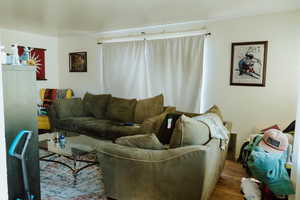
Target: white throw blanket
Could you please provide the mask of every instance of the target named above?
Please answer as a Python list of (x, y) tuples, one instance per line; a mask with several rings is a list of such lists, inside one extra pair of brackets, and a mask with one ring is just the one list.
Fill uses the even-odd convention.
[(210, 113), (199, 116), (193, 117), (193, 119), (195, 119), (204, 123), (207, 124), (210, 130), (211, 136), (212, 138), (216, 138), (221, 140), (221, 149), (224, 150), (225, 150), (225, 146), (228, 142), (229, 140), (228, 136), (229, 132), (227, 128), (224, 126), (222, 121), (219, 116), (213, 113)]

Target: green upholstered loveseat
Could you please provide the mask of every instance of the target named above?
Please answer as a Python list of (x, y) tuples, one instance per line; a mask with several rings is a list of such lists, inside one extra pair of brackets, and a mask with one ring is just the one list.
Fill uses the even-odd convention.
[[(109, 140), (114, 140), (119, 137), (124, 136), (140, 134), (144, 134), (149, 131), (148, 126), (154, 127), (153, 123), (157, 123), (157, 118), (163, 118), (167, 113), (175, 111), (175, 107), (163, 107), (163, 95), (141, 100), (116, 98), (106, 94), (94, 95), (87, 93), (86, 94), (83, 99), (78, 98), (70, 99), (62, 99), (54, 101), (48, 110), (52, 131), (58, 131), (75, 132), (84, 135), (91, 136), (95, 138)], [(127, 126), (121, 125), (128, 122), (134, 122), (136, 126)]]
[[(124, 200), (207, 200), (211, 195), (224, 167), (227, 150), (227, 145), (224, 151), (220, 149), (221, 140), (212, 138), (209, 142), (204, 145), (193, 145), (175, 148), (171, 148), (166, 150), (152, 150), (129, 147), (106, 141), (100, 141), (97, 145), (98, 159), (101, 167), (104, 173), (104, 183), (107, 196), (113, 199)], [(226, 121), (225, 126), (230, 132), (232, 124)]]

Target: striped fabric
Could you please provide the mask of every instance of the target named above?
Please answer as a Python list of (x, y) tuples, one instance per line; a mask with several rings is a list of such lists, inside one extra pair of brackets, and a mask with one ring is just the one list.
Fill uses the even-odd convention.
[(43, 97), (42, 96), (43, 106), (44, 108), (48, 108), (52, 103), (54, 100), (59, 99), (63, 99), (68, 97), (66, 96), (70, 96), (68, 93), (72, 93), (71, 94), (71, 98), (73, 95), (73, 91), (70, 89), (47, 89), (49, 88), (45, 89)]

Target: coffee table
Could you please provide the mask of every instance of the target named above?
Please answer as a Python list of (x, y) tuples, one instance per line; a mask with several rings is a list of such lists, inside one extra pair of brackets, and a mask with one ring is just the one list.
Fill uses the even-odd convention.
[[(80, 136), (66, 137), (65, 140), (65, 147), (61, 148), (59, 144), (55, 143), (54, 139), (57, 134), (56, 132), (54, 133), (47, 133), (39, 136), (39, 148), (43, 149), (49, 152), (49, 154), (40, 157), (41, 162), (42, 161), (58, 163), (70, 169), (72, 172), (74, 179), (74, 185), (78, 184), (77, 183), (77, 176), (79, 172), (85, 169), (99, 163), (95, 160), (84, 160), (80, 159), (81, 156), (91, 154), (96, 154), (95, 149), (87, 145), (81, 144), (80, 143), (81, 137), (85, 137), (84, 136)], [(73, 167), (68, 164), (54, 159), (58, 158), (52, 156), (57, 155), (58, 157), (62, 156), (73, 161)], [(86, 163), (87, 164), (79, 168), (77, 164), (80, 162), (82, 163)]]

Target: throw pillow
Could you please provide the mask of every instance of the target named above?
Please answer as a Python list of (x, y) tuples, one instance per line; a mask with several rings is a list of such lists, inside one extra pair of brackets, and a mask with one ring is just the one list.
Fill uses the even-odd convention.
[(170, 148), (175, 148), (188, 145), (203, 145), (207, 143), (209, 141), (210, 137), (210, 131), (208, 127), (205, 123), (196, 120), (185, 116), (186, 115), (182, 115), (177, 121), (175, 125), (175, 128), (171, 137), (170, 146)]
[(86, 93), (83, 99), (84, 104), (84, 108), (88, 115), (93, 116), (96, 118), (101, 119), (105, 119), (105, 115), (107, 110), (107, 106), (111, 96), (110, 94), (103, 94), (95, 95), (88, 93)]
[(197, 116), (204, 115), (202, 114), (197, 113), (185, 112), (176, 110), (176, 113), (179, 114), (184, 115), (191, 118)]
[(178, 119), (179, 119), (182, 114), (178, 113), (170, 113), (168, 114), (167, 114), (164, 120), (161, 125), (158, 134), (157, 132), (157, 136), (159, 140), (162, 144), (170, 144), (171, 137), (175, 128), (176, 123)]
[(118, 138), (115, 142), (117, 144), (125, 146), (139, 148), (143, 149), (160, 150), (166, 149), (159, 141), (156, 136), (156, 135), (152, 133), (153, 134), (142, 135), (126, 136)]
[(106, 116), (107, 118), (115, 121), (126, 122), (133, 122), (134, 120), (134, 114), (137, 101), (136, 99), (127, 99), (112, 97), (110, 100), (109, 104), (108, 104)]
[(71, 117), (81, 117), (86, 116), (84, 109), (83, 101), (79, 98), (74, 98), (72, 99), (60, 99), (56, 100), (53, 102), (55, 109), (57, 113), (57, 117), (60, 119), (63, 119)]
[(165, 118), (168, 113), (174, 112), (176, 111), (176, 107), (167, 107), (162, 113), (158, 115), (145, 120), (142, 124), (142, 129), (146, 131), (152, 133), (150, 132), (158, 133), (163, 122)]
[(205, 114), (210, 113), (214, 113), (218, 115), (222, 121), (224, 121), (223, 118), (221, 111), (217, 105), (213, 105), (215, 106), (212, 106), (209, 110), (204, 113)]
[(151, 98), (150, 98), (139, 100), (137, 102), (135, 110), (135, 120), (133, 120), (137, 123), (141, 123), (146, 119), (153, 117), (162, 113), (163, 111), (163, 109), (164, 99), (162, 94)]

